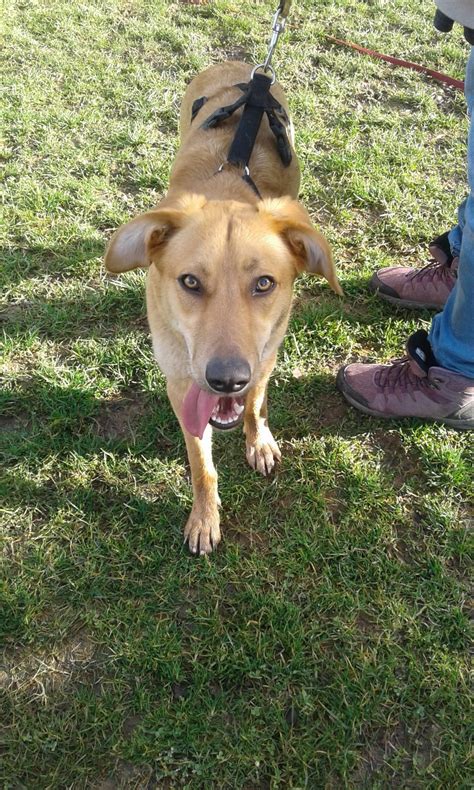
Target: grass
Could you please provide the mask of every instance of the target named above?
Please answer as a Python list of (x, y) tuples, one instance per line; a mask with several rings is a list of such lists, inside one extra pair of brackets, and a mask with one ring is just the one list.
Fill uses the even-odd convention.
[(453, 224), (456, 204), (463, 198), (466, 125), (463, 97), (423, 77), (360, 56), (328, 43), (326, 32), (461, 76), (468, 51), (459, 31), (437, 38), (431, 26), (432, 2), (331, 0), (297, 2), (274, 62), (292, 105), (303, 172), (302, 199), (332, 242), (346, 298), (341, 302), (322, 284), (306, 278), (298, 283), (293, 319), (270, 390), (272, 424), (285, 456), (273, 479), (260, 479), (245, 465), (242, 436), (218, 437), (215, 452), (220, 478), (224, 543), (210, 561), (192, 559), (182, 547), (182, 530), (191, 500), (184, 445), (152, 357), (145, 319), (143, 273), (131, 273), (116, 284), (105, 279), (100, 260), (111, 230), (160, 199), (177, 145), (178, 104), (187, 80), (210, 62), (231, 56), (261, 61), (274, 2), (220, 0), (204, 5), (129, 0), (10, 2), (6, 5), (3, 68), (8, 96), (2, 157), (5, 174), (2, 285), (5, 300), (2, 369), (2, 578), (0, 611), (2, 712), (0, 734), (4, 788), (358, 788), (468, 788), (469, 775), (468, 605), (472, 515), (472, 438), (432, 424), (382, 422), (351, 411), (334, 390), (335, 371), (345, 360), (399, 357), (408, 334), (431, 317), (397, 312), (368, 293), (367, 279), (380, 265), (423, 263), (428, 240)]

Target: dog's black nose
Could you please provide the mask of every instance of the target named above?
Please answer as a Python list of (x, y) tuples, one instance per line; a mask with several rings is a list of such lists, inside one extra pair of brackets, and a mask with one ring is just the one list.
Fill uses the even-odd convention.
[(222, 359), (217, 357), (210, 360), (206, 368), (206, 379), (208, 384), (214, 391), (228, 394), (240, 392), (247, 385), (250, 380), (251, 374), (250, 366), (245, 360), (238, 358), (230, 358)]

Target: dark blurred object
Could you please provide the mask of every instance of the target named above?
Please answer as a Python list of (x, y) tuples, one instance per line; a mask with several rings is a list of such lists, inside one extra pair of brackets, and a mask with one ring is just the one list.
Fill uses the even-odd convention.
[(435, 14), (434, 21), (434, 25), (437, 30), (441, 32), (450, 32), (452, 29), (454, 24), (453, 20), (452, 20), (441, 11), (437, 9)]
[[(434, 19), (434, 25), (437, 30), (444, 33), (449, 32), (453, 29), (454, 21), (444, 14), (441, 10), (437, 9)], [(464, 35), (469, 44), (474, 45), (474, 30), (468, 27), (464, 27)]]

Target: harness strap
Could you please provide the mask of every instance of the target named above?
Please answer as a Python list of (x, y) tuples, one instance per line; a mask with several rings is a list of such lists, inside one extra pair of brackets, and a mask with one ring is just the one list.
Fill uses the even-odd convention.
[(191, 123), (195, 118), (198, 113), (204, 104), (207, 102), (208, 98), (207, 99), (206, 95), (195, 100), (192, 105), (191, 118)]
[(234, 103), (220, 108), (215, 111), (202, 123), (202, 128), (205, 129), (215, 128), (218, 124), (227, 119), (238, 109), (246, 103), (247, 93), (245, 95), (241, 97)]
[[(249, 83), (240, 83), (234, 86), (239, 88), (243, 94), (232, 104), (217, 109), (202, 123), (201, 128), (205, 130), (214, 128), (229, 118), (240, 108), (244, 108), (233, 140), (228, 155), (226, 164), (244, 168), (243, 180), (249, 184), (259, 198), (261, 197), (258, 189), (251, 177), (248, 166), (264, 114), (267, 115), (270, 129), (275, 137), (278, 153), (285, 167), (289, 165), (292, 159), (292, 152), (284, 124), (289, 121), (286, 111), (278, 101), (271, 95), (270, 90), (273, 80), (264, 74), (255, 70)], [(206, 102), (208, 97), (201, 97), (194, 101), (192, 108), (192, 122)], [(224, 164), (216, 171), (221, 173)]]
[[(270, 109), (267, 113), (270, 128), (275, 137), (278, 151), (283, 164), (286, 168), (291, 162), (292, 158), (292, 154), (284, 124), (279, 119), (275, 111)], [(285, 120), (289, 121), (282, 107), (281, 109), (284, 114)]]
[[(242, 180), (244, 180), (253, 190), (259, 199), (262, 199), (262, 196), (255, 183), (251, 177), (248, 167), (244, 167), (244, 172), (242, 176)], [(221, 173), (224, 169), (228, 162), (227, 162), (220, 165), (220, 166), (214, 174), (217, 175)]]
[[(264, 74), (256, 72), (249, 83), (240, 83), (236, 85), (244, 94), (234, 103), (217, 109), (203, 122), (201, 128), (206, 129), (214, 128), (227, 119), (236, 111), (244, 105), (244, 110), (228, 155), (228, 162), (244, 166), (248, 165), (264, 112), (267, 116), (271, 130), (275, 137), (278, 151), (283, 164), (287, 166), (291, 163), (292, 153), (285, 127), (289, 120), (286, 112), (282, 105), (270, 94), (271, 79)], [(202, 97), (193, 102), (192, 113), (192, 121), (208, 99)]]
[(242, 177), (242, 178), (253, 190), (259, 199), (262, 200), (262, 196), (257, 186), (251, 177), (248, 171), (248, 168), (246, 168), (246, 171)]
[(249, 162), (264, 113), (269, 107), (268, 98), (272, 80), (264, 74), (257, 71), (249, 84), (249, 89), (244, 98), (244, 110), (228, 155), (228, 162), (238, 165), (247, 166)]

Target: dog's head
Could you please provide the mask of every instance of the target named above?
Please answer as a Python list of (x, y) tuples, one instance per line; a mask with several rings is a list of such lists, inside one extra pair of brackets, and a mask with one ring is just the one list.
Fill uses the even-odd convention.
[(122, 272), (139, 267), (155, 266), (159, 274), (159, 298), (162, 315), (175, 333), (181, 336), (188, 355), (188, 366), (193, 382), (183, 405), (182, 420), (190, 433), (201, 436), (208, 422), (221, 429), (234, 428), (241, 419), (246, 392), (255, 384), (266, 361), (274, 355), (284, 336), (290, 312), (293, 281), (299, 272), (305, 271), (325, 277), (335, 292), (341, 294), (328, 243), (312, 226), (308, 214), (297, 201), (287, 198), (262, 200), (255, 206), (229, 201), (208, 201), (202, 196), (188, 195), (171, 208), (160, 208), (140, 216), (119, 229), (110, 242), (105, 259), (106, 268), (112, 272)]

